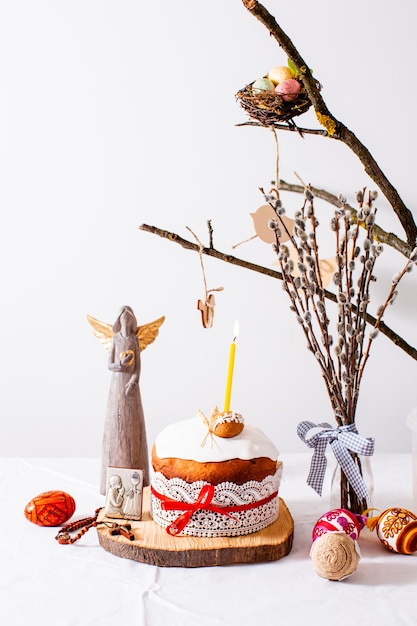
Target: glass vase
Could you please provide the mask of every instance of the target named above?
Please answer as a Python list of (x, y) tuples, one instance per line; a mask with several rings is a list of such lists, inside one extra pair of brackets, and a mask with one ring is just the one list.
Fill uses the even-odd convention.
[(343, 508), (360, 515), (367, 509), (372, 508), (374, 485), (371, 460), (370, 456), (361, 455), (356, 453), (350, 453), (364, 481), (368, 491), (369, 497), (362, 499), (357, 496), (342, 469), (337, 463), (332, 475), (330, 493), (330, 509)]

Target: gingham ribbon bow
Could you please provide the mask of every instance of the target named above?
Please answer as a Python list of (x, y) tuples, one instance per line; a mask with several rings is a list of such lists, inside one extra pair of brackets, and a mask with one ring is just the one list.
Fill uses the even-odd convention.
[[(297, 432), (302, 441), (310, 448), (314, 448), (314, 453), (311, 462), (310, 471), (306, 482), (321, 496), (327, 461), (325, 450), (329, 442), (337, 461), (359, 499), (369, 499), (369, 494), (365, 483), (349, 451), (370, 457), (374, 451), (374, 439), (360, 437), (354, 423), (334, 428), (329, 423), (322, 423), (316, 424), (309, 421), (303, 421), (297, 425)], [(310, 429), (320, 427), (324, 429), (314, 435), (307, 440), (306, 436)]]

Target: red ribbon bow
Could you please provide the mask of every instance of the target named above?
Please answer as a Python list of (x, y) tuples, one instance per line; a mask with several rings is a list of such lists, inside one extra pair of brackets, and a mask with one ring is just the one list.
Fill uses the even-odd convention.
[(185, 528), (194, 513), (199, 510), (207, 510), (219, 513), (228, 517), (237, 522), (240, 521), (228, 512), (231, 511), (242, 511), (251, 509), (265, 504), (274, 498), (278, 492), (274, 492), (262, 500), (248, 504), (229, 507), (221, 507), (211, 504), (215, 491), (214, 485), (206, 484), (202, 488), (195, 503), (178, 502), (158, 493), (151, 487), (153, 495), (161, 500), (161, 508), (166, 511), (172, 510), (173, 511), (179, 510), (184, 511), (179, 517), (165, 529), (171, 535), (177, 535)]

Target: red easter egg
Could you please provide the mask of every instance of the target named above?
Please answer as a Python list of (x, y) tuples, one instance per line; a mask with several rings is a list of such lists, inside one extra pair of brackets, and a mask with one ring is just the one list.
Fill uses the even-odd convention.
[(32, 499), (26, 506), (24, 510), (25, 517), (31, 522), (40, 526), (59, 526), (63, 524), (72, 517), (75, 511), (76, 507), (74, 499), (68, 493), (61, 491), (49, 491), (40, 494)]
[(315, 541), (318, 537), (330, 532), (344, 532), (354, 540), (358, 539), (361, 530), (365, 524), (364, 518), (362, 516), (354, 514), (347, 510), (339, 507), (328, 512), (319, 518), (314, 526), (312, 534), (312, 540)]

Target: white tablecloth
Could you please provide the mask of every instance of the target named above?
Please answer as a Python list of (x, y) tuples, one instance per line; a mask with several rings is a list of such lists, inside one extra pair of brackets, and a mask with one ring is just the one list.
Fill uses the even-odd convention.
[[(417, 554), (409, 556), (393, 554), (384, 549), (376, 535), (364, 528), (359, 541), (362, 557), (355, 574), (341, 582), (331, 582), (315, 574), (309, 555), (312, 528), (319, 517), (329, 509), (329, 498), (320, 497), (305, 484), (311, 456), (307, 453), (282, 455), (284, 474), (280, 492), (294, 519), (295, 526), (293, 547), (289, 555), (278, 561), (264, 563), (198, 568), (161, 568), (115, 557), (100, 546), (94, 527), (73, 545), (60, 545), (54, 539), (57, 529), (39, 527), (27, 521), (22, 513), (26, 503), (37, 494), (52, 489), (64, 490), (74, 497), (78, 507), (73, 519), (92, 515), (105, 501), (98, 491), (99, 459), (33, 459), (11, 458), (0, 459), (0, 498), (2, 514), (0, 521), (0, 622), (1, 626), (208, 626), (229, 626), (283, 624), (291, 626), (323, 624), (352, 625), (356, 624), (417, 625)], [(394, 505), (412, 509), (411, 456), (406, 454), (376, 454), (372, 460), (375, 488), (373, 505), (381, 510)]]

